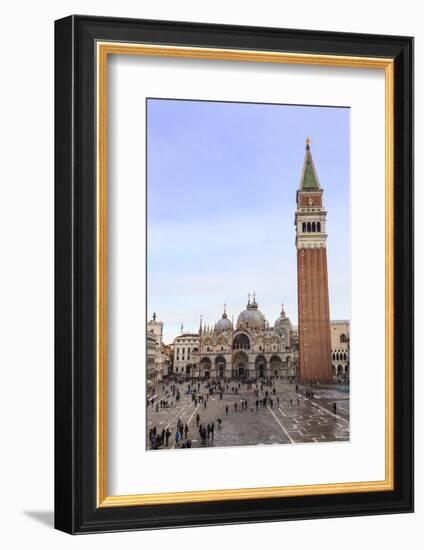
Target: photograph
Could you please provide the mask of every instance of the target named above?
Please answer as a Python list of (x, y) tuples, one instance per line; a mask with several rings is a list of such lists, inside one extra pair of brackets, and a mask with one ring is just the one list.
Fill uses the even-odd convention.
[(336, 443), (350, 441), (350, 106), (299, 105), (162, 98), (146, 98), (146, 239), (147, 245), (146, 346), (146, 388), (140, 388), (140, 399), (146, 391), (146, 450), (183, 450), (256, 445)]

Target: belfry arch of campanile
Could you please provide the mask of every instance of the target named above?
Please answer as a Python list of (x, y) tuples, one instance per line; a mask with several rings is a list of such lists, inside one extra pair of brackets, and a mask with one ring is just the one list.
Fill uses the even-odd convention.
[(299, 381), (307, 383), (312, 382), (331, 383), (333, 379), (331, 355), (331, 341), (328, 285), (326, 216), (327, 212), (323, 206), (323, 190), (319, 181), (312, 157), (309, 139), (307, 138), (305, 156), (299, 187), (296, 196), (297, 207), (295, 216), (296, 236), (297, 263), (299, 354)]

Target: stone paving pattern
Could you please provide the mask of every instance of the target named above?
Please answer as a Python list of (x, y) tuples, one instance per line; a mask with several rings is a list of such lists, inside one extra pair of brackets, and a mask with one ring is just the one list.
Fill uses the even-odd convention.
[[(296, 394), (296, 384), (278, 380), (273, 382), (277, 393), (271, 396), (272, 388), (264, 385), (262, 392), (259, 385), (259, 398), (264, 397), (267, 390), (274, 401), (273, 408), (269, 405), (256, 409), (255, 385), (249, 390), (246, 385), (236, 381), (229, 382), (229, 390), (224, 392), (222, 400), (217, 392), (209, 397), (204, 408), (203, 402), (195, 406), (191, 395), (187, 395), (188, 383), (177, 384), (181, 397), (180, 403), (175, 403), (175, 397), (167, 397), (168, 401), (174, 401), (173, 407), (161, 408), (156, 412), (156, 403), (165, 397), (165, 392), (171, 389), (166, 383), (156, 383), (155, 388), (155, 401), (147, 409), (147, 434), (154, 425), (159, 432), (169, 427), (171, 434), (168, 447), (162, 445), (159, 449), (175, 449), (175, 435), (178, 418), (189, 427), (188, 435), (192, 440), (192, 448), (202, 447), (198, 429), (196, 425), (196, 414), (200, 414), (200, 424), (215, 423), (214, 439), (207, 440), (207, 447), (237, 446), (267, 444), (335, 442), (349, 440), (349, 394), (331, 388), (319, 389), (300, 385)], [(206, 395), (209, 391), (201, 381), (199, 394)], [(242, 410), (240, 405), (242, 397), (248, 401), (247, 410)], [(314, 391), (314, 398), (306, 397), (306, 391)], [(222, 418), (222, 426), (218, 428), (217, 418)], [(232, 387), (238, 387), (238, 394), (231, 392)], [(337, 405), (336, 413), (333, 412), (333, 402)], [(227, 404), (229, 408), (228, 416), (224, 411)], [(197, 389), (197, 381), (190, 385)], [(238, 407), (235, 413), (234, 405), (237, 401)], [(147, 435), (146, 444), (150, 447)]]

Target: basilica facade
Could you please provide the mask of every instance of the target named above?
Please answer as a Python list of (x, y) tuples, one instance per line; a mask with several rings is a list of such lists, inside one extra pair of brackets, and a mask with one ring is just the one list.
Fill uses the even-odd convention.
[(200, 326), (197, 345), (191, 352), (191, 363), (189, 367), (190, 372), (184, 373), (195, 377), (204, 378), (260, 378), (274, 376), (286, 378), (295, 376), (297, 364), (297, 344), (293, 338), (292, 325), (283, 308), (279, 317), (271, 327), (259, 307), (254, 294), (252, 302), (249, 298), (246, 308), (239, 314), (236, 325), (228, 318), (225, 308), (222, 316), (213, 327), (206, 327)]

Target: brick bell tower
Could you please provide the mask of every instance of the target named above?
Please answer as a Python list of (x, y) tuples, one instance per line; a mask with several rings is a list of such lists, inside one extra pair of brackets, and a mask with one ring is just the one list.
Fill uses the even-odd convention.
[(331, 357), (331, 342), (326, 244), (327, 237), (326, 230), (326, 211), (323, 207), (322, 200), (323, 190), (320, 185), (311, 154), (309, 138), (307, 139), (305, 156), (299, 188), (296, 196), (297, 208), (295, 216), (298, 280), (298, 317), (299, 349), (299, 380), (306, 383), (313, 382), (329, 383), (333, 381)]

